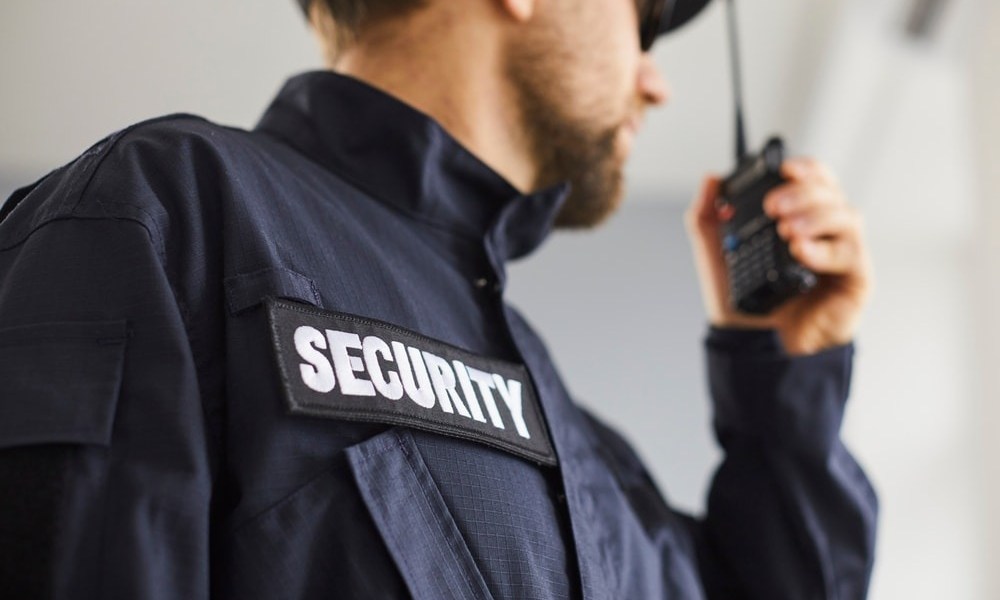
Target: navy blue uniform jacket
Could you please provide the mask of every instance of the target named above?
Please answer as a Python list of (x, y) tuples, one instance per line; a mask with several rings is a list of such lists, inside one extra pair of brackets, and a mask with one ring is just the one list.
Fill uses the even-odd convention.
[(854, 599), (865, 597), (872, 564), (876, 508), (873, 489), (838, 437), (851, 373), (852, 345), (794, 359), (784, 354), (774, 332), (708, 331), (706, 347), (716, 437), (725, 451), (701, 518), (678, 513), (666, 503), (627, 441), (572, 402), (540, 338), (504, 299), (505, 263), (535, 250), (550, 230), (568, 186), (522, 195), (427, 117), (377, 89), (330, 71), (292, 77), (253, 131), (226, 128), (186, 114), (158, 118), (115, 133), (63, 168), (12, 194), (0, 215), (0, 588), (7, 598), (184, 599), (216, 598), (619, 599), (675, 598)]

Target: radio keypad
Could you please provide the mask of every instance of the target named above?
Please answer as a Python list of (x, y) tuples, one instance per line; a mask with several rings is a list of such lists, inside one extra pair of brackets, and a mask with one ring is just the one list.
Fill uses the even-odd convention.
[(742, 296), (779, 279), (780, 275), (777, 266), (773, 250), (776, 246), (776, 231), (773, 225), (761, 229), (747, 240), (740, 244), (733, 250), (725, 253), (725, 259), (730, 271), (733, 288), (732, 292), (734, 296)]

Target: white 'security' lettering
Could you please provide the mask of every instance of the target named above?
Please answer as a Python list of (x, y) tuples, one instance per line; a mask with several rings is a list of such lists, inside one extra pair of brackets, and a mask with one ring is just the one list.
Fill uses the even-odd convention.
[(430, 352), (407, 346), (397, 341), (387, 342), (372, 334), (362, 340), (356, 333), (326, 329), (325, 334), (312, 326), (300, 326), (294, 332), (294, 345), (303, 362), (298, 366), (304, 385), (319, 393), (329, 393), (339, 386), (340, 393), (346, 396), (374, 397), (379, 396), (395, 401), (406, 397), (420, 407), (431, 410), (438, 405), (443, 412), (486, 423), (487, 419), (496, 429), (507, 429), (493, 392), (498, 394), (518, 434), (525, 439), (532, 439), (523, 415), (522, 382), (479, 370), (455, 360), (450, 362)]

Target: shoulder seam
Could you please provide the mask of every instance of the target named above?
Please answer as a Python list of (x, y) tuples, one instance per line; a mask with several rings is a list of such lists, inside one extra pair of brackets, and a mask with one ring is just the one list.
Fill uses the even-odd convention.
[[(189, 118), (201, 121), (208, 122), (202, 117), (185, 113), (173, 113), (138, 122), (128, 126), (114, 133), (102, 149), (100, 157), (92, 168), (86, 181), (81, 188), (76, 201), (71, 207), (67, 205), (61, 208), (68, 209), (70, 214), (74, 213), (89, 189), (102, 165), (119, 143), (127, 134), (140, 127), (168, 120), (182, 118)], [(103, 208), (104, 203), (97, 199)]]
[[(95, 161), (94, 163), (81, 165), (82, 172), (76, 175), (70, 174), (67, 183), (69, 189), (66, 197), (55, 202), (49, 210), (41, 211), (20, 226), (13, 229), (11, 237), (0, 246), (0, 252), (20, 245), (39, 228), (49, 222), (56, 220), (75, 218), (89, 218), (75, 213), (79, 207), (102, 165), (117, 145), (128, 133), (142, 126), (172, 119), (190, 119), (207, 122), (206, 118), (186, 113), (173, 113), (137, 122), (110, 134), (90, 147), (65, 167), (84, 161)], [(136, 220), (146, 227), (157, 246), (158, 253), (162, 256), (163, 252), (160, 231), (152, 232), (149, 227), (155, 227), (155, 222), (151, 218), (147, 224), (136, 216), (107, 214), (108, 219), (120, 218)], [(35, 186), (45, 180), (47, 176), (35, 183)], [(97, 201), (103, 207), (104, 203)]]
[(72, 215), (56, 215), (37, 224), (28, 231), (17, 241), (0, 248), (0, 252), (5, 252), (13, 249), (27, 241), (34, 233), (50, 224), (62, 221), (121, 221), (134, 223), (146, 230), (151, 242), (157, 250), (158, 257), (165, 265), (164, 258), (165, 258), (158, 240), (158, 232), (151, 231), (148, 225), (141, 219), (133, 217), (120, 215), (116, 216), (86, 216), (84, 217)]

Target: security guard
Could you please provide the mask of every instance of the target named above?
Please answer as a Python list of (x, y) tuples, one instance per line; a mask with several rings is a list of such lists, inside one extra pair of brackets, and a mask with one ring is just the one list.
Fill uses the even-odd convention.
[(166, 116), (119, 131), (8, 200), (0, 214), (0, 588), (6, 598), (136, 599), (413, 598), (424, 599), (863, 598), (872, 566), (876, 503), (870, 484), (838, 438), (850, 377), (854, 323), (868, 287), (868, 267), (858, 223), (827, 172), (811, 161), (788, 161), (790, 183), (767, 201), (798, 257), (825, 277), (826, 285), (767, 321), (752, 321), (727, 309), (711, 200), (718, 180), (709, 178), (695, 202), (690, 223), (711, 322), (707, 350), (716, 433), (726, 456), (714, 478), (704, 518), (679, 514), (666, 504), (627, 441), (572, 402), (540, 339), (504, 298), (506, 261), (530, 254), (556, 224), (583, 225), (600, 221), (620, 195), (620, 168), (642, 109), (665, 100), (665, 89), (646, 53), (652, 38), (691, 17), (704, 3), (669, 2), (496, 0), (323, 0), (309, 9), (335, 69), (290, 78), (253, 132), (223, 127), (189, 115)]

